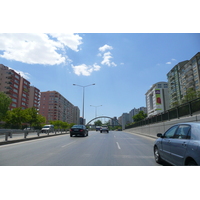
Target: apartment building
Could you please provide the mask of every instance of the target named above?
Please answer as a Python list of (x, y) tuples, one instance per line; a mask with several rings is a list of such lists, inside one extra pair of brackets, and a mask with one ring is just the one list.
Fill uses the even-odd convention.
[(22, 107), (20, 108), (24, 109), (28, 108), (29, 100), (30, 83), (30, 82), (25, 79), (22, 77), (20, 77), (20, 83), (19, 98), (18, 107)]
[(184, 65), (189, 61), (187, 60), (182, 62), (181, 62), (174, 66), (167, 75), (168, 83), (169, 99), (169, 107), (171, 108), (178, 104), (179, 101), (180, 103), (182, 96), (182, 94), (180, 88), (180, 72), (184, 70)]
[[(0, 91), (4, 92), (12, 99), (12, 103), (10, 105), (9, 109), (20, 107), (23, 109), (25, 109), (31, 107), (39, 108), (39, 97), (40, 99), (39, 93), (40, 93), (39, 89), (38, 89), (32, 86), (30, 86), (30, 82), (24, 78), (20, 76), (17, 72), (10, 68), (1, 64), (0, 65)], [(33, 89), (31, 88), (35, 88), (36, 89)], [(37, 100), (36, 98), (37, 95)]]
[(41, 92), (40, 104), (39, 113), (40, 114), (46, 117), (47, 123), (50, 121), (58, 120), (69, 123), (77, 123), (77, 119), (80, 118), (76, 115), (80, 114), (80, 110), (71, 103), (58, 92), (56, 91), (47, 91), (45, 92)]
[(182, 96), (186, 95), (186, 93), (187, 89), (192, 88), (196, 91), (200, 91), (200, 52), (199, 52), (189, 60), (182, 68), (180, 72), (180, 89)]
[(74, 106), (73, 113), (74, 111), (73, 116), (73, 122), (76, 124), (80, 124), (80, 108), (79, 110), (78, 106)]
[(133, 123), (134, 122), (133, 117), (135, 115), (137, 115), (140, 111), (144, 111), (142, 112), (147, 113), (147, 108), (145, 107), (139, 107), (141, 108), (136, 108), (132, 109), (129, 113), (129, 119), (130, 123)]
[(130, 123), (129, 118), (129, 113), (123, 113), (118, 119), (119, 123), (123, 125), (126, 125)]
[(40, 96), (40, 90), (37, 88), (33, 86), (30, 86), (29, 95), (29, 102), (28, 106), (29, 108), (33, 107), (37, 109), (39, 111)]
[(156, 115), (169, 109), (169, 102), (168, 87), (168, 83), (166, 82), (157, 82), (147, 91), (145, 95), (146, 95), (147, 114), (148, 118), (150, 116)]
[(171, 108), (181, 103), (182, 98), (186, 95), (188, 88), (192, 88), (196, 91), (200, 91), (200, 52), (199, 52), (195, 55), (189, 60), (184, 61), (179, 63), (171, 69), (169, 73), (167, 74), (169, 90), (169, 96), (170, 108)]
[(4, 92), (12, 99), (12, 103), (10, 105), (10, 109), (12, 109), (18, 107), (19, 103), (20, 95), (20, 75), (15, 72), (14, 70), (10, 69), (7, 67), (1, 64), (0, 65), (0, 91)]

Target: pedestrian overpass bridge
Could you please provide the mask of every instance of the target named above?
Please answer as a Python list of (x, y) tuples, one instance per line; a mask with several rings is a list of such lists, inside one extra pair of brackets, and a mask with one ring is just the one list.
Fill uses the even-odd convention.
[(119, 120), (117, 120), (114, 118), (113, 118), (106, 116), (100, 116), (95, 118), (94, 118), (87, 123), (86, 126), (88, 125), (93, 121), (100, 118), (108, 118), (112, 120), (113, 123), (114, 121), (114, 126), (123, 126), (117, 121)]

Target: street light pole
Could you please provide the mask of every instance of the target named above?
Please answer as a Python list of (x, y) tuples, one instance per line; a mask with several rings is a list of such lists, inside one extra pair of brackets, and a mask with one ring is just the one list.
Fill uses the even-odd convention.
[(75, 84), (72, 85), (77, 86), (84, 88), (83, 89), (83, 104), (82, 111), (83, 125), (84, 123), (84, 101), (85, 91), (85, 87), (91, 86), (96, 84), (95, 83), (93, 84), (88, 85), (84, 86)]
[(91, 105), (89, 106), (95, 107), (95, 119), (97, 116), (97, 107), (103, 106), (101, 105), (97, 106)]

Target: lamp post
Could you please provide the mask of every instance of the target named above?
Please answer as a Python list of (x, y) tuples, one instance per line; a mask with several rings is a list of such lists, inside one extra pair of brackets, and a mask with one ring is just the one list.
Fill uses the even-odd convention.
[(93, 106), (95, 105), (91, 105), (89, 106), (95, 107), (95, 119), (97, 116), (97, 107), (99, 107), (103, 105)]
[(77, 86), (84, 88), (83, 89), (83, 106), (82, 111), (83, 123), (84, 125), (84, 99), (85, 93), (84, 95), (85, 91), (85, 87), (91, 86), (96, 84), (95, 83), (93, 84), (88, 85), (84, 86), (75, 84), (72, 85)]

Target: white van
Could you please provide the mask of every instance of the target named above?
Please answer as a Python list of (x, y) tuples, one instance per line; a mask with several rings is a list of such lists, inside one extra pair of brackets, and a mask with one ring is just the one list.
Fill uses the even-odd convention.
[(45, 125), (41, 130), (42, 133), (47, 133), (54, 132), (54, 125)]

